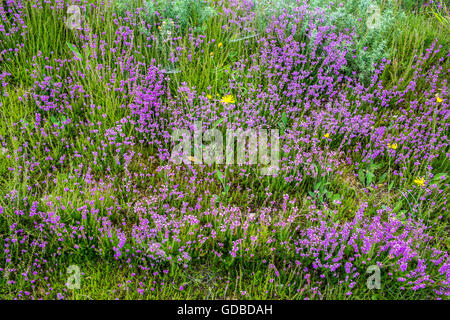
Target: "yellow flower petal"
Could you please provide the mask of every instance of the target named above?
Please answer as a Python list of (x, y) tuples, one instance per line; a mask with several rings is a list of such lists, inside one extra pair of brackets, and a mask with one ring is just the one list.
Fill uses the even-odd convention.
[(392, 143), (394, 144), (388, 144), (388, 148), (390, 148), (394, 150), (396, 150), (398, 147), (397, 143)]
[(226, 96), (222, 97), (221, 102), (227, 104), (231, 103), (235, 103), (236, 102), (233, 96), (231, 95), (224, 95)]
[(425, 179), (423, 178), (417, 178), (414, 180), (414, 184), (415, 182), (418, 186), (423, 187), (425, 184)]
[(192, 156), (189, 156), (188, 158), (191, 162), (195, 162), (198, 160)]

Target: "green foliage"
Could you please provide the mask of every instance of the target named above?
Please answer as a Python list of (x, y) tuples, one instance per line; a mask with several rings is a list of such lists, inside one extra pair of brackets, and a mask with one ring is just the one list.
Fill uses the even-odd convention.
[(398, 7), (406, 11), (412, 11), (419, 12), (423, 10), (426, 4), (427, 5), (431, 2), (428, 0), (397, 0), (396, 2)]
[(369, 76), (374, 70), (374, 65), (379, 63), (384, 59), (389, 58), (390, 53), (388, 43), (389, 39), (389, 35), (392, 31), (398, 19), (403, 16), (403, 13), (395, 11), (392, 2), (384, 5), (379, 1), (373, 0), (347, 0), (341, 5), (337, 4), (330, 6), (330, 1), (318, 0), (313, 0), (310, 4), (325, 9), (325, 14), (324, 18), (327, 24), (336, 26), (336, 31), (341, 32), (354, 32), (356, 35), (356, 40), (349, 48), (350, 52), (348, 58), (349, 64), (346, 68), (348, 72), (356, 72), (362, 80), (370, 81)]
[[(209, 4), (207, 0), (163, 0), (159, 1), (151, 0), (143, 0), (143, 7), (145, 11), (143, 13), (143, 19), (150, 24), (159, 23), (163, 21), (174, 21), (178, 29), (182, 34), (192, 27), (196, 31), (204, 31), (205, 23), (217, 13)], [(135, 1), (129, 0), (115, 0), (117, 14), (124, 15), (126, 11), (132, 9)]]
[(429, 10), (436, 20), (444, 27), (449, 31), (450, 31), (450, 17), (448, 9), (446, 4), (441, 0), (442, 1), (438, 4), (434, 4), (434, 5), (429, 7)]
[(415, 56), (423, 52), (437, 40), (437, 43), (443, 46), (444, 50), (441, 51), (428, 61), (428, 65), (436, 62), (449, 53), (444, 49), (449, 47), (450, 42), (448, 37), (448, 33), (442, 27), (437, 20), (430, 16), (414, 14), (408, 14), (399, 18), (396, 23), (394, 28), (390, 34), (388, 45), (391, 63), (387, 65), (383, 73), (383, 80), (391, 85), (398, 83), (400, 78), (404, 79), (403, 84), (407, 85), (412, 76), (414, 71), (411, 67), (415, 60)]

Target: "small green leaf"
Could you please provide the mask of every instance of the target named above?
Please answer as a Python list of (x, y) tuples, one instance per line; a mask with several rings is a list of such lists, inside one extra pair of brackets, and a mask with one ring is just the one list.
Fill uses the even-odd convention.
[(77, 47), (74, 45), (70, 43), (66, 42), (66, 44), (75, 56), (79, 58), (80, 60), (82, 57), (82, 56)]
[(339, 201), (341, 200), (341, 198), (340, 194), (334, 194), (332, 197), (332, 202)]
[(286, 112), (283, 112), (282, 117), (282, 121), (284, 125), (285, 128), (287, 125), (288, 120), (287, 117)]
[(375, 177), (374, 173), (369, 171), (369, 172), (366, 173), (367, 182), (367, 186), (370, 186)]
[(358, 178), (361, 183), (365, 186), (365, 175), (363, 169), (359, 169), (358, 172)]
[(432, 181), (437, 182), (443, 181), (447, 179), (447, 174), (445, 173), (438, 173), (440, 174), (436, 174), (433, 178)]
[(396, 216), (398, 220), (405, 221), (406, 217), (407, 210), (401, 210), (401, 212), (400, 210)]
[(393, 212), (397, 212), (401, 209), (403, 205), (403, 201), (401, 200), (399, 200), (395, 206), (393, 210)]
[(214, 129), (226, 119), (222, 118), (218, 120), (213, 124), (212, 130), (213, 129)]
[(55, 124), (59, 125), (60, 123), (57, 119), (56, 117), (52, 116), (51, 115), (50, 119), (53, 124)]
[(394, 184), (394, 181), (393, 181), (389, 184), (388, 189), (389, 192), (392, 188)]
[(222, 172), (218, 171), (217, 170), (217, 175), (224, 189), (225, 189), (226, 185), (225, 187), (225, 178)]

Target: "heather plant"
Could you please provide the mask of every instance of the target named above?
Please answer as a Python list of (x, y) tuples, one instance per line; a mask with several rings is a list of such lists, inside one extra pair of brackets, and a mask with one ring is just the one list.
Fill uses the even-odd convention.
[(354, 43), (350, 47), (348, 71), (351, 72), (356, 71), (362, 80), (367, 81), (375, 69), (375, 64), (380, 63), (384, 59), (389, 58), (390, 54), (388, 43), (389, 36), (394, 28), (396, 21), (401, 18), (403, 14), (395, 11), (392, 2), (383, 3), (379, 1), (368, 0), (364, 1), (345, 1), (333, 3), (319, 0), (320, 1), (309, 1), (310, 5), (319, 7), (324, 9), (323, 17), (326, 23), (334, 26), (341, 31), (352, 31), (356, 34)]
[[(204, 25), (209, 19), (215, 15), (215, 11), (206, 0), (197, 1), (191, 0), (163, 0), (159, 1), (153, 0), (142, 0), (142, 7), (141, 17), (150, 27), (165, 21), (172, 21), (176, 23), (177, 31), (181, 33), (186, 32), (189, 28), (193, 28), (197, 32), (205, 30)], [(121, 15), (125, 15), (127, 11), (131, 11), (140, 6), (137, 6), (137, 1), (129, 0), (117, 0), (115, 3), (116, 12)]]
[[(258, 1), (185, 2), (179, 1), (13, 1), (2, 2), (0, 11), (0, 93), (0, 297), (8, 299), (107, 299), (115, 298), (178, 299), (449, 299), (448, 217), (449, 166), (448, 41), (438, 22), (427, 27), (430, 17), (401, 6), (379, 4), (384, 25), (369, 29), (367, 9), (376, 1), (346, 1), (341, 5), (315, 1), (288, 1), (269, 7)], [(255, 150), (247, 143), (243, 162), (218, 163), (203, 161), (212, 141), (206, 133), (209, 129), (224, 137), (229, 130), (275, 130), (279, 150), (279, 168), (261, 175), (262, 162), (251, 163)], [(194, 150), (181, 163), (172, 161), (173, 151), (183, 137), (172, 138), (177, 130), (192, 138)], [(66, 26), (69, 4), (78, 6), (83, 17), (79, 29)], [(367, 285), (368, 271), (379, 268), (381, 276), (379, 289)], [(69, 279), (80, 281), (79, 286), (66, 285)], [(81, 273), (73, 279), (67, 272)]]
[[(402, 79), (402, 85), (406, 85), (411, 78), (414, 71), (411, 67), (415, 60), (418, 54), (424, 52), (437, 38), (444, 48), (449, 48), (449, 41), (440, 27), (438, 22), (423, 15), (407, 15), (398, 20), (389, 41), (387, 43), (391, 53), (389, 57), (391, 63), (387, 66), (383, 72), (383, 77), (387, 84), (389, 81), (391, 85), (399, 84), (400, 79)], [(444, 62), (448, 60), (446, 58), (447, 52), (444, 50), (428, 60), (431, 64), (435, 60), (444, 58)]]
[(448, 29), (450, 29), (450, 20), (449, 22), (450, 17), (448, 9), (446, 3), (442, 1), (438, 2), (434, 2), (430, 7), (429, 5), (429, 10), (439, 23), (443, 26)]
[(431, 5), (432, 5), (441, 1), (439, 0), (415, 0), (417, 1), (409, 0), (398, 0), (397, 2), (396, 0), (396, 5), (406, 10), (419, 12), (424, 10)]

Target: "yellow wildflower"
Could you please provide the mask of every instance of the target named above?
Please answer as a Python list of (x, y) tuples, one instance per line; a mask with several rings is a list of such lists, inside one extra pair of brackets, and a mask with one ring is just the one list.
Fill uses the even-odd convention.
[(212, 95), (208, 94), (205, 96), (209, 99), (212, 99)]
[(221, 102), (226, 103), (224, 104), (234, 103), (236, 102), (233, 96), (231, 95), (226, 95), (223, 97), (222, 98)]
[(425, 184), (425, 179), (423, 178), (417, 178), (414, 180), (414, 184), (415, 182), (418, 186), (423, 187)]
[(325, 138), (329, 138), (330, 134), (328, 133), (327, 132), (324, 136)]
[(396, 150), (398, 146), (397, 143), (392, 143), (394, 144), (388, 144), (388, 148), (390, 148), (394, 150)]
[(223, 43), (221, 42), (219, 42), (217, 46), (219, 48), (223, 46)]
[(188, 159), (192, 162), (198, 162), (196, 158), (192, 156), (189, 156)]
[(439, 103), (443, 102), (443, 98), (442, 100), (437, 94), (436, 97), (436, 101)]

